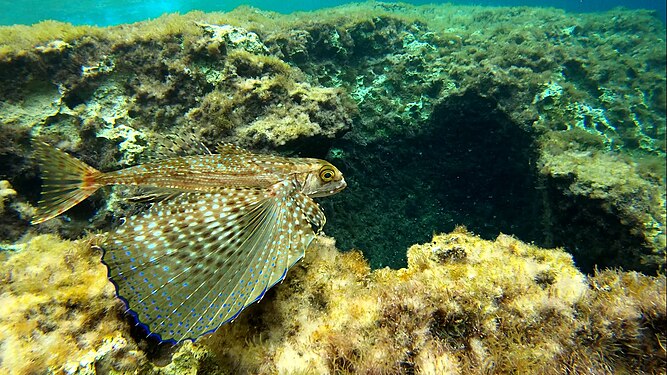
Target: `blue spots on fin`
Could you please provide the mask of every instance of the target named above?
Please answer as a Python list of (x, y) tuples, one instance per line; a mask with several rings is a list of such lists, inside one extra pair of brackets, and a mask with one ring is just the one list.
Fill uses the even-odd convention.
[[(106, 245), (104, 260), (109, 269), (109, 275), (119, 295), (139, 325), (147, 330), (149, 336), (161, 341), (176, 342), (194, 339), (236, 319), (245, 308), (263, 298), (269, 289), (284, 279), (288, 269), (302, 257), (307, 243), (314, 237), (311, 227), (302, 211), (294, 211), (301, 206), (291, 197), (288, 184), (282, 184), (277, 199), (261, 189), (239, 188), (222, 189), (219, 193), (186, 193), (153, 204), (150, 213), (129, 218), (122, 231), (113, 235)], [(232, 204), (239, 206), (239, 202), (264, 209), (239, 209), (242, 214), (230, 214)], [(252, 230), (244, 228), (249, 223), (261, 226)], [(218, 221), (214, 226), (206, 217), (216, 217)]]

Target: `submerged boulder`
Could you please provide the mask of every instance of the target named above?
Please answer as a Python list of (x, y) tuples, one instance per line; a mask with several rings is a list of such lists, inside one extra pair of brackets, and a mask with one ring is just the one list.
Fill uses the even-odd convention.
[(502, 234), (494, 241), (483, 240), (460, 228), (451, 233), (436, 235), (430, 243), (412, 246), (408, 251), (408, 267), (400, 270), (380, 269), (372, 271), (359, 251), (340, 253), (332, 238), (320, 237), (309, 249), (305, 259), (290, 270), (284, 282), (268, 292), (263, 300), (244, 311), (237, 319), (193, 343), (159, 345), (138, 328), (113, 293), (113, 287), (94, 247), (99, 239), (92, 235), (76, 243), (42, 235), (26, 241), (19, 252), (7, 255), (1, 266), (3, 307), (0, 311), (0, 367), (9, 372), (60, 372), (86, 374), (99, 372), (164, 374), (175, 373), (289, 373), (315, 371), (319, 373), (424, 373), (471, 374), (519, 372), (553, 374), (594, 370), (605, 374), (640, 370), (649, 374), (663, 368), (667, 357), (664, 351), (666, 277), (645, 276), (635, 272), (603, 271), (587, 277), (574, 266), (570, 255), (558, 249), (542, 249)]

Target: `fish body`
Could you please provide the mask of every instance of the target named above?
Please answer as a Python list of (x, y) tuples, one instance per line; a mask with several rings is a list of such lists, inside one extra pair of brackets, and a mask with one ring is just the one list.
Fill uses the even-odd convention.
[(129, 309), (151, 334), (163, 341), (180, 341), (196, 338), (235, 318), (246, 307), (262, 298), (266, 291), (284, 278), (288, 269), (304, 255), (306, 249), (327, 220), (312, 198), (335, 194), (347, 186), (339, 169), (324, 160), (305, 158), (290, 158), (253, 153), (230, 144), (220, 145), (215, 154), (174, 157), (106, 173), (100, 172), (67, 154), (44, 143), (35, 143), (35, 154), (42, 170), (43, 186), (42, 197), (33, 223), (37, 224), (56, 217), (106, 185), (134, 185), (152, 189), (161, 197), (146, 212), (126, 218), (124, 223), (110, 235), (104, 246), (105, 254), (103, 260), (109, 269), (109, 276)]

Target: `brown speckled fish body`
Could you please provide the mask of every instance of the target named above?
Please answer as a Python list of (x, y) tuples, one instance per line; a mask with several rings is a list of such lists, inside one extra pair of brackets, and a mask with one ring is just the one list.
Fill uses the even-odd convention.
[(219, 146), (217, 154), (176, 157), (106, 173), (99, 172), (63, 152), (44, 144), (36, 144), (36, 155), (41, 162), (44, 182), (43, 197), (34, 223), (40, 223), (60, 214), (84, 199), (101, 186), (118, 184), (151, 187), (166, 197), (158, 200), (146, 212), (126, 218), (125, 223), (111, 234), (105, 246), (104, 262), (108, 265), (110, 277), (128, 308), (147, 329), (161, 340), (179, 341), (196, 338), (235, 318), (244, 308), (262, 298), (266, 291), (284, 278), (288, 269), (304, 255), (305, 250), (327, 219), (312, 197), (332, 195), (346, 187), (341, 172), (328, 162), (319, 159), (293, 158), (255, 154), (232, 145)]

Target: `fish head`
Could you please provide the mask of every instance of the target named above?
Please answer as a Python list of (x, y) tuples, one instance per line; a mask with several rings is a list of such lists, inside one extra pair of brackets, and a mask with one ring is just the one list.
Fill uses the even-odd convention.
[(317, 159), (313, 159), (309, 165), (307, 170), (303, 175), (301, 186), (301, 192), (311, 197), (321, 197), (336, 194), (345, 188), (347, 184), (341, 172), (333, 165), (326, 161)]

